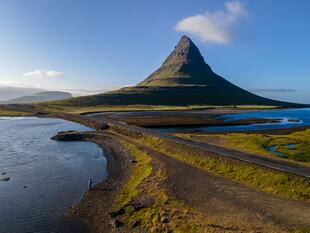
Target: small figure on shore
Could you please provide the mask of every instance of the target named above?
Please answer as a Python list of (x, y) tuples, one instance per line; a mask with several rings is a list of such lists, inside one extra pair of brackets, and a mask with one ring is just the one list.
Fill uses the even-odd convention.
[(88, 182), (88, 190), (91, 190), (92, 188), (92, 182), (93, 184), (91, 177)]

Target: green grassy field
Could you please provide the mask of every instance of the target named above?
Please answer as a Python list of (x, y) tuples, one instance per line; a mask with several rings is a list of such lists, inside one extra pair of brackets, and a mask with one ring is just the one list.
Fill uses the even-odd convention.
[[(206, 218), (199, 212), (187, 206), (182, 202), (167, 194), (165, 188), (163, 188), (162, 183), (166, 178), (165, 172), (165, 168), (157, 164), (147, 152), (143, 151), (133, 144), (121, 140), (117, 140), (123, 148), (133, 156), (136, 162), (134, 165), (131, 176), (122, 188), (116, 198), (115, 209), (119, 210), (123, 208), (125, 212), (123, 216), (127, 226), (135, 232), (139, 232), (146, 229), (150, 232), (159, 233), (177, 232), (182, 233), (208, 232), (206, 228), (211, 229), (215, 227), (209, 226), (205, 220)], [(143, 200), (143, 198), (151, 198), (155, 201), (152, 205), (138, 210), (134, 208), (132, 204), (136, 200)], [(153, 169), (155, 165), (156, 169)]]
[(32, 113), (17, 111), (12, 111), (8, 110), (0, 109), (0, 116), (16, 117), (30, 116), (31, 114)]
[(216, 175), (222, 176), (229, 179), (237, 181), (244, 184), (273, 194), (298, 200), (310, 200), (310, 187), (309, 182), (307, 179), (265, 168), (236, 160), (220, 157), (204, 151), (181, 144), (172, 142), (153, 136), (148, 136), (140, 134), (135, 135), (130, 132), (117, 128), (113, 128), (112, 130), (121, 134), (127, 135), (152, 148), (184, 162), (192, 165), (198, 168)]
[(37, 104), (35, 104), (36, 108), (42, 110), (49, 112), (63, 112), (76, 114), (80, 114), (94, 112), (120, 111), (131, 111), (154, 110), (189, 110), (210, 109), (225, 108), (248, 109), (271, 109), (278, 108), (275, 106), (251, 105), (242, 105), (234, 106), (230, 105), (226, 106), (204, 105), (193, 105), (177, 106), (155, 105), (107, 105), (85, 106), (75, 106), (65, 105), (67, 104), (60, 101), (56, 102), (52, 102)]
[[(296, 132), (290, 134), (284, 135), (258, 134), (239, 133), (217, 134), (213, 135), (201, 134), (177, 134), (178, 136), (195, 139), (201, 141), (205, 141), (207, 142), (213, 139), (219, 139), (215, 141), (218, 144), (239, 150), (248, 152), (253, 153), (276, 157), (288, 160), (295, 161), (306, 164), (306, 165), (310, 165), (310, 129)], [(288, 157), (283, 158), (268, 151), (268, 147), (275, 146), (275, 151), (284, 154)], [(294, 145), (293, 147), (289, 147), (290, 143)]]
[(141, 192), (142, 191), (140, 187), (139, 187), (145, 179), (146, 179), (151, 175), (152, 171), (151, 161), (150, 157), (140, 151), (130, 144), (122, 141), (119, 141), (122, 147), (126, 149), (134, 158), (137, 162), (134, 166), (133, 171), (129, 179), (126, 184), (122, 187), (121, 191), (116, 198), (116, 202), (115, 207), (118, 209), (122, 208), (131, 203)]

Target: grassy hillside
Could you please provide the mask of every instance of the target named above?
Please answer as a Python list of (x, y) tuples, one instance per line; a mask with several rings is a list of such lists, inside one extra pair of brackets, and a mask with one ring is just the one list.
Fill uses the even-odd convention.
[(154, 72), (137, 86), (124, 88), (119, 90), (97, 95), (74, 98), (63, 101), (48, 103), (51, 105), (63, 107), (84, 107), (104, 105), (112, 106), (125, 105), (150, 105), (173, 106), (204, 105), (226, 106), (229, 105), (266, 105), (271, 106), (294, 107), (303, 106), (295, 104), (272, 100), (258, 96), (240, 88), (213, 72), (211, 68), (204, 60), (195, 44), (187, 37), (182, 37), (179, 43), (167, 58), (160, 68)]
[(271, 106), (294, 107), (302, 107), (303, 105), (296, 104), (272, 100), (255, 95), (241, 89), (228, 87), (224, 88), (192, 86), (180, 86), (176, 87), (139, 87), (127, 88), (103, 94), (89, 96), (79, 97), (61, 101), (55, 101), (48, 103), (49, 106), (70, 107), (84, 107), (104, 105), (109, 106), (132, 105), (150, 105), (173, 106), (205, 105), (219, 106), (238, 105), (260, 105)]

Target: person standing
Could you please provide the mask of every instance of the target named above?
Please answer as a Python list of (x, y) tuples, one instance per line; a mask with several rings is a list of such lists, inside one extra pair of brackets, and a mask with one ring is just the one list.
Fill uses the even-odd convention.
[(91, 190), (92, 188), (92, 182), (93, 184), (91, 177), (88, 182), (88, 190)]

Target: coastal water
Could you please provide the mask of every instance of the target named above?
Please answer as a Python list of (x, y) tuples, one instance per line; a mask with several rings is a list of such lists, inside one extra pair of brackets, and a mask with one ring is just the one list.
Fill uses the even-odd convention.
[(76, 204), (87, 189), (87, 184), (90, 177), (96, 183), (102, 181), (106, 176), (106, 160), (101, 149), (91, 142), (59, 142), (51, 140), (50, 137), (60, 131), (71, 130), (88, 130), (90, 129), (75, 123), (57, 119), (19, 118), (0, 118), (0, 181), (0, 215), (0, 233), (49, 233), (72, 232), (64, 224), (65, 220), (64, 216), (70, 206)]
[(285, 128), (289, 128), (299, 126), (310, 126), (310, 108), (306, 108), (302, 109), (270, 110), (263, 111), (235, 114), (229, 114), (223, 115), (218, 119), (223, 119), (226, 121), (231, 121), (252, 118), (256, 118), (281, 119), (281, 123), (252, 124), (250, 125), (228, 126), (196, 127), (185, 127), (165, 128), (161, 128), (155, 129), (164, 132), (190, 132), (194, 131), (211, 132), (232, 132), (236, 131), (259, 130), (276, 129)]

